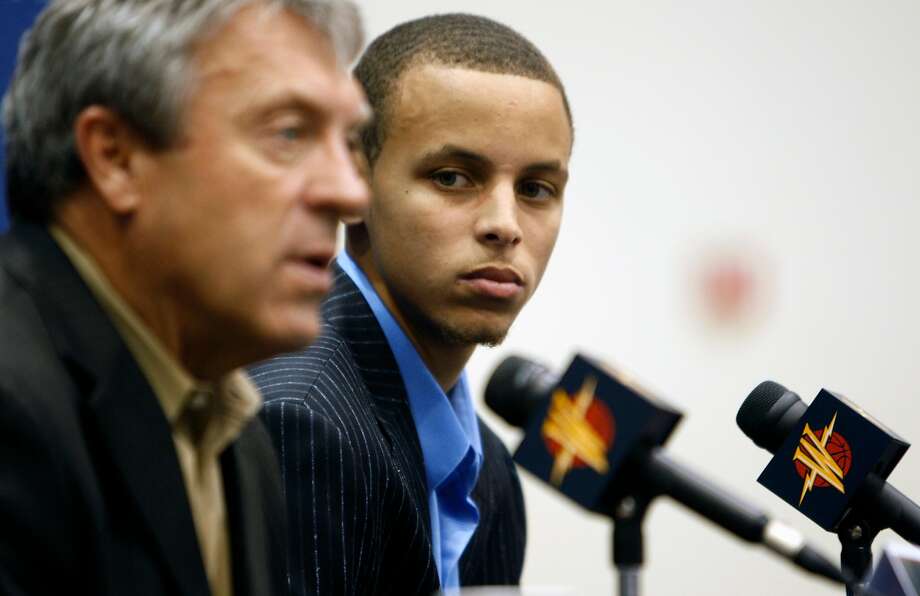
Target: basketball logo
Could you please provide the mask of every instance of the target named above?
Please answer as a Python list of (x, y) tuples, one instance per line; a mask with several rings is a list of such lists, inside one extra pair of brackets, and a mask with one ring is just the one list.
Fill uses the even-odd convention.
[(541, 433), (547, 449), (554, 459), (550, 480), (554, 485), (559, 486), (570, 470), (589, 467), (599, 474), (607, 473), (609, 467), (607, 454), (614, 441), (615, 429), (615, 419), (605, 404), (601, 401), (595, 399), (596, 379), (588, 377), (576, 395), (571, 396), (563, 389), (558, 389), (554, 392), (549, 412), (542, 426)]
[(845, 495), (843, 480), (851, 468), (853, 456), (850, 446), (843, 435), (834, 431), (837, 416), (836, 412), (829, 424), (822, 429), (814, 430), (806, 423), (804, 430), (793, 458), (796, 471), (803, 480), (803, 485), (799, 505), (804, 501), (805, 496), (815, 488), (823, 488), (832, 487)]

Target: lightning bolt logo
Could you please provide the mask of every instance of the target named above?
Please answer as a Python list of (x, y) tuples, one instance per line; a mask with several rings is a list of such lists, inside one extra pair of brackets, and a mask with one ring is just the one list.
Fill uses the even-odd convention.
[(605, 437), (592, 425), (590, 412), (595, 408), (608, 418), (611, 428), (613, 423), (612, 417), (602, 402), (595, 400), (596, 378), (588, 377), (576, 395), (572, 397), (563, 389), (558, 389), (554, 392), (549, 412), (542, 426), (541, 432), (554, 456), (554, 461), (549, 481), (558, 487), (573, 467), (588, 466), (599, 474), (605, 474), (609, 469), (607, 452), (612, 442), (612, 427)]
[(845, 494), (843, 479), (846, 472), (838, 463), (828, 449), (828, 444), (834, 434), (834, 427), (836, 422), (837, 414), (835, 413), (830, 422), (821, 432), (820, 437), (806, 424), (798, 446), (792, 460), (801, 464), (805, 469), (804, 480), (799, 502), (800, 507), (806, 495), (813, 490), (818, 477), (841, 493)]

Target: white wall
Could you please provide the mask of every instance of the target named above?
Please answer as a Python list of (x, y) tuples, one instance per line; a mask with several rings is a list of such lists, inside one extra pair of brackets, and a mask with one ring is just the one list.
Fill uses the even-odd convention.
[[(495, 17), (528, 35), (554, 62), (569, 90), (578, 131), (562, 234), (543, 285), (501, 348), (478, 351), (469, 368), (479, 393), (493, 366), (511, 351), (539, 357), (561, 369), (577, 348), (624, 366), (688, 413), (668, 447), (675, 456), (804, 531), (830, 555), (837, 556), (837, 542), (754, 482), (769, 457), (742, 435), (733, 422), (738, 405), (758, 381), (774, 377), (810, 400), (822, 385), (843, 392), (906, 437), (920, 438), (920, 404), (915, 373), (920, 331), (920, 272), (915, 264), (920, 242), (912, 230), (920, 219), (920, 4), (914, 0), (812, 2), (802, 0), (545, 2), (517, 0), (404, 0), (393, 2), (364, 0), (363, 7), (371, 37), (404, 20), (436, 12), (465, 11)], [(831, 595), (843, 592), (798, 573), (759, 549), (751, 549), (666, 501), (653, 508), (647, 527), (646, 594)], [(526, 477), (530, 537), (524, 579), (526, 585), (570, 585), (580, 594), (613, 594), (616, 580), (609, 560), (609, 523), (580, 511)], [(714, 244), (753, 255), (767, 277), (766, 306), (756, 324), (730, 332), (705, 325), (694, 307), (694, 271)], [(920, 499), (920, 454), (909, 452), (891, 478), (901, 490)], [(511, 447), (520, 436), (496, 422)]]

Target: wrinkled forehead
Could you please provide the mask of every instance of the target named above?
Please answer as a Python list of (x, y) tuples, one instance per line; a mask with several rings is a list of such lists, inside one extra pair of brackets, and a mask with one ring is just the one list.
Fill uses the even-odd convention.
[(243, 100), (257, 101), (269, 96), (288, 96), (288, 101), (309, 104), (313, 109), (347, 118), (357, 118), (366, 109), (361, 91), (339, 60), (336, 48), (327, 34), (308, 18), (294, 12), (262, 4), (253, 4), (242, 9), (232, 16), (222, 28), (196, 48), (193, 57), (193, 90), (200, 95), (224, 95), (227, 102)]
[(348, 0), (235, 0), (231, 2), (225, 0), (223, 10), (212, 29), (218, 29), (227, 21), (245, 11), (260, 16), (264, 20), (270, 21), (282, 12), (301, 19), (327, 40), (341, 67), (346, 68), (358, 55), (364, 42), (364, 34), (360, 16), (355, 4)]
[(236, 65), (244, 66), (261, 61), (268, 63), (275, 61), (279, 48), (276, 40), (283, 39), (291, 45), (284, 54), (293, 57), (307, 55), (316, 65), (328, 70), (342, 70), (336, 48), (327, 32), (306, 16), (273, 3), (253, 2), (237, 9), (216, 27), (199, 39), (192, 49), (192, 60), (200, 73), (208, 74), (216, 69), (229, 69)]

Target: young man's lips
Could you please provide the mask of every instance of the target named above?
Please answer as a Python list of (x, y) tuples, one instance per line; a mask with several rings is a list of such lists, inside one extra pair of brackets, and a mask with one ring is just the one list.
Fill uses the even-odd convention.
[(488, 297), (505, 299), (513, 297), (521, 293), (524, 288), (523, 280), (519, 274), (510, 268), (498, 267), (485, 267), (474, 271), (461, 277), (461, 281), (477, 293)]

